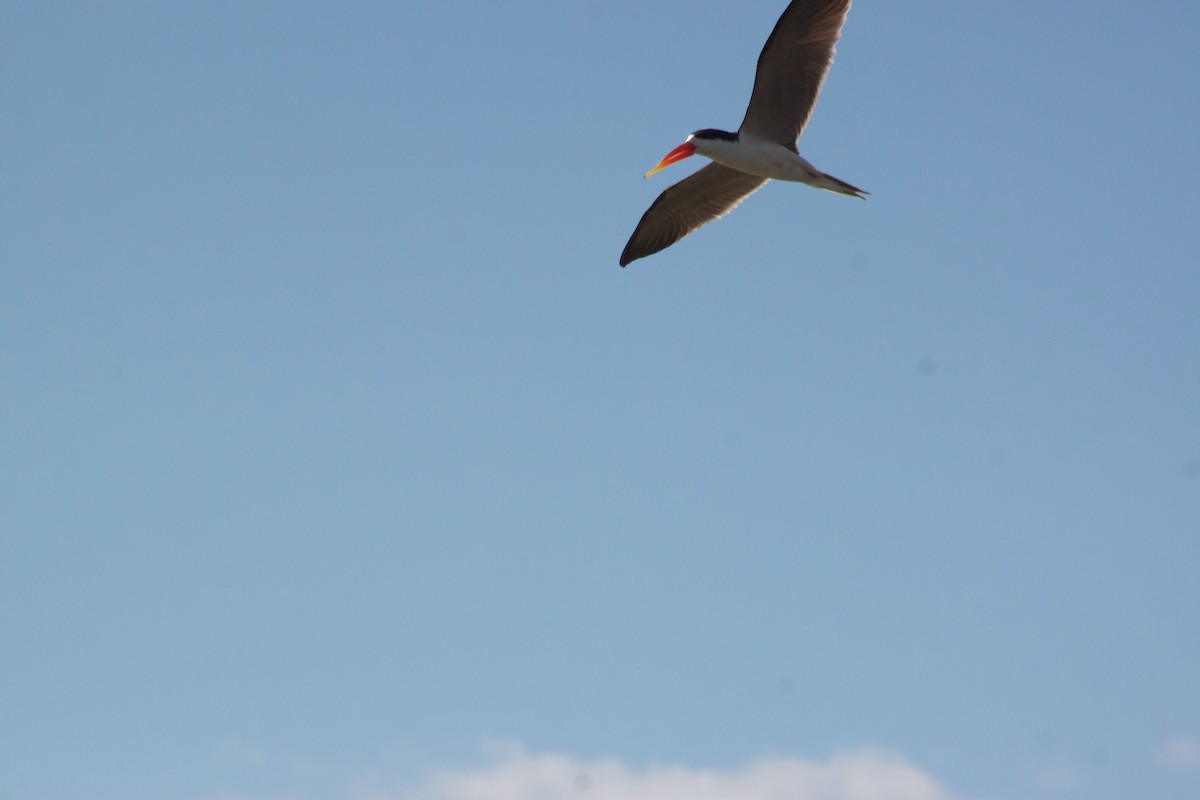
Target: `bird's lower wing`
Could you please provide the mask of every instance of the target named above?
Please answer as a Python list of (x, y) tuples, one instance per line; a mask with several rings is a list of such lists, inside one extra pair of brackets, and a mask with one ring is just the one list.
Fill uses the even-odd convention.
[(652, 254), (664, 249), (701, 226), (728, 213), (746, 197), (762, 186), (767, 180), (715, 163), (711, 163), (687, 178), (667, 188), (645, 212), (621, 255), (619, 264), (623, 267), (635, 260)]

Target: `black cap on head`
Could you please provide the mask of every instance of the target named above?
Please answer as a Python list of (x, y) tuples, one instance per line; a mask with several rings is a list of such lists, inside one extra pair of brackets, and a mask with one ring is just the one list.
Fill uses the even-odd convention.
[(738, 141), (738, 134), (716, 129), (702, 129), (691, 134), (693, 138), (713, 140)]

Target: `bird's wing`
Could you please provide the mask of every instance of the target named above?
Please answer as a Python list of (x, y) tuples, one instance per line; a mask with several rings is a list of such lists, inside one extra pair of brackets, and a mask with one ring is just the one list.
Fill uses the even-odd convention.
[(740, 130), (767, 140), (793, 146), (809, 117), (834, 56), (835, 46), (852, 0), (793, 0), (781, 16), (760, 54), (752, 95)]
[(728, 213), (746, 197), (764, 184), (766, 179), (752, 175), (715, 163), (710, 163), (690, 176), (666, 189), (645, 212), (621, 255), (620, 263), (622, 267), (637, 259), (650, 255), (664, 249), (701, 226)]

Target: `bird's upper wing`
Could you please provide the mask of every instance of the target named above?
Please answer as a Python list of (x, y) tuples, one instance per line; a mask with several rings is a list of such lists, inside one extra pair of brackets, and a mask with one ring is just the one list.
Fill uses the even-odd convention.
[(637, 259), (650, 255), (664, 249), (701, 226), (728, 213), (746, 197), (765, 183), (766, 179), (745, 173), (717, 163), (710, 163), (687, 178), (667, 188), (645, 212), (621, 255), (620, 263), (622, 267)]
[(835, 46), (852, 0), (793, 0), (781, 16), (760, 54), (752, 95), (740, 130), (767, 140), (793, 146), (809, 117), (834, 56)]

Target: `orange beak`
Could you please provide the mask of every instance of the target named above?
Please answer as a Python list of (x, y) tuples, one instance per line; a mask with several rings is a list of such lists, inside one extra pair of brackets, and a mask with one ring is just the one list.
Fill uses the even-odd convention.
[(645, 174), (644, 178), (647, 178), (656, 172), (671, 164), (693, 155), (695, 151), (695, 146), (689, 142), (685, 142), (672, 150), (665, 156), (661, 159), (655, 167)]

